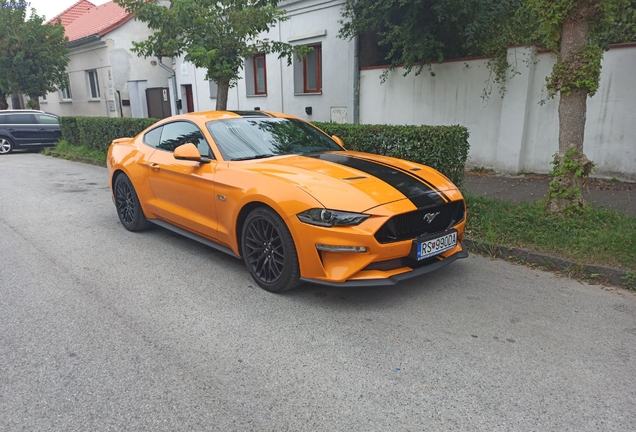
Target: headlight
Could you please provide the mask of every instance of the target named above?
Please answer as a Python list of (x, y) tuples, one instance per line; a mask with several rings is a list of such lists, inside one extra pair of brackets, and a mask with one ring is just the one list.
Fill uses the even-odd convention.
[(364, 214), (317, 208), (314, 208), (303, 212), (297, 215), (300, 221), (310, 224), (324, 227), (341, 226), (347, 225), (352, 226), (357, 225), (370, 216), (365, 214)]

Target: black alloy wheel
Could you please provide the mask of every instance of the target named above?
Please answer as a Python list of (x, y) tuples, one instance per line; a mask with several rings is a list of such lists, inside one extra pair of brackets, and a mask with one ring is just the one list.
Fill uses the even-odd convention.
[(299, 285), (300, 279), (300, 273), (297, 254), (293, 239), (285, 223), (279, 215), (271, 209), (266, 207), (261, 207), (252, 211), (248, 216), (243, 227), (241, 240), (242, 244), (242, 254), (247, 267), (253, 279), (265, 290), (276, 293), (291, 289)]
[(12, 152), (14, 147), (12, 141), (7, 138), (3, 137), (0, 137), (0, 154), (8, 154)]
[(149, 224), (143, 213), (136, 193), (129, 178), (124, 174), (120, 174), (116, 179), (114, 188), (115, 190), (115, 202), (119, 218), (123, 226), (128, 230), (133, 232), (140, 231), (148, 228)]

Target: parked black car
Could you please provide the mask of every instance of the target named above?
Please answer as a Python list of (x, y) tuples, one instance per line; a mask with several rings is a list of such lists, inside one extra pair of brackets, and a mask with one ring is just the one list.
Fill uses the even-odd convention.
[(61, 132), (57, 116), (42, 111), (32, 110), (7, 110), (5, 111), (0, 111), (0, 155), (10, 153), (15, 149), (37, 148), (48, 146), (52, 146), (61, 138)]

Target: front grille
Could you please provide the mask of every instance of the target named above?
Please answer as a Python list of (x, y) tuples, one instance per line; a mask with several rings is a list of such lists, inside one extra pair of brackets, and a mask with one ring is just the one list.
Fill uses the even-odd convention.
[(410, 258), (400, 258), (391, 260), (383, 261), (372, 263), (367, 266), (362, 270), (374, 270), (389, 271), (404, 267), (409, 267), (414, 269), (428, 265), (438, 261), (444, 257), (439, 256), (435, 256), (420, 261)]
[[(395, 216), (390, 219), (376, 232), (375, 237), (378, 242), (382, 244), (411, 239), (424, 235), (431, 234), (445, 230), (455, 225), (464, 219), (464, 201), (460, 200), (436, 206), (434, 206)], [(434, 214), (439, 212), (430, 223), (424, 218), (428, 214)]]

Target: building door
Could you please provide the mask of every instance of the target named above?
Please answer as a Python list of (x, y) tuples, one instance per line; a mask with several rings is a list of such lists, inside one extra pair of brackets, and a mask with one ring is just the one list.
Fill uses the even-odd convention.
[(160, 119), (168, 117), (171, 115), (170, 99), (169, 88), (158, 88), (146, 88), (146, 97), (148, 109), (148, 114), (149, 118), (158, 118)]
[(184, 86), (186, 101), (187, 112), (194, 112), (193, 95), (192, 90), (192, 86), (193, 85), (189, 84), (188, 85), (184, 85)]

